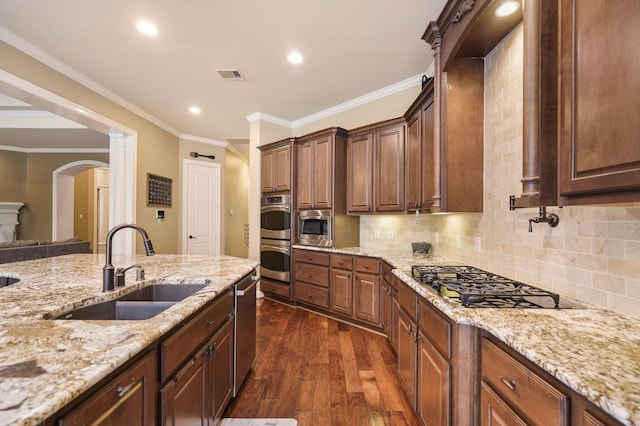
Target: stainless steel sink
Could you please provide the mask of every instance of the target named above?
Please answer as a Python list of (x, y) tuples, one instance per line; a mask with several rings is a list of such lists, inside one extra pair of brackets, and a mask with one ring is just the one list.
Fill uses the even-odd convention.
[(176, 303), (175, 301), (170, 302), (166, 301), (121, 301), (116, 299), (81, 307), (57, 316), (51, 319), (101, 320), (145, 320), (155, 316), (167, 309)]
[(154, 284), (149, 286), (143, 287), (119, 297), (118, 300), (123, 301), (180, 301), (205, 287), (208, 284)]
[(68, 311), (50, 319), (106, 320), (143, 320), (152, 318), (175, 304), (207, 286), (209, 284), (175, 284), (164, 283), (155, 284), (134, 290), (115, 299), (93, 304)]

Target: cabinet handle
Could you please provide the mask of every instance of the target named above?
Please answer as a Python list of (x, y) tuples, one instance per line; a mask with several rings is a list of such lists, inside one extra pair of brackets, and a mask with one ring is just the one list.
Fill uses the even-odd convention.
[(407, 329), (408, 334), (412, 334), (413, 333), (413, 329), (412, 325), (409, 325)]
[(364, 266), (365, 269), (368, 269), (369, 267), (368, 263), (367, 265), (366, 263)]
[(311, 299), (312, 298), (312, 294), (308, 294), (308, 298)]
[(135, 382), (125, 386), (118, 386), (116, 390), (117, 394), (118, 397), (121, 398), (124, 396), (134, 387), (135, 383)]
[(207, 322), (206, 320), (206, 325), (209, 326), (213, 325), (216, 322), (212, 320), (208, 320)]
[(504, 385), (514, 392), (516, 385), (516, 384), (515, 380), (508, 380), (502, 376), (500, 376), (500, 379)]
[(195, 363), (197, 359), (197, 355), (194, 355), (176, 374), (173, 379), (174, 382), (177, 382), (188, 370)]

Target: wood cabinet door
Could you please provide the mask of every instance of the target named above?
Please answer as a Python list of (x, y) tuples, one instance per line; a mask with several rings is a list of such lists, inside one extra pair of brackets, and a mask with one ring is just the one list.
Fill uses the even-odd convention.
[(156, 421), (156, 394), (157, 390), (156, 383), (157, 379), (156, 370), (156, 352), (154, 351), (146, 356), (123, 374), (69, 414), (60, 419), (59, 424), (63, 426), (106, 425), (122, 425), (127, 424), (154, 425)]
[(330, 209), (332, 206), (333, 182), (334, 171), (333, 168), (333, 136), (328, 136), (314, 141), (314, 166), (313, 187), (314, 191), (313, 196), (313, 208), (318, 209)]
[(291, 145), (276, 149), (274, 153), (275, 161), (275, 165), (273, 175), (273, 186), (275, 191), (287, 191), (291, 190)]
[(523, 420), (483, 381), (481, 384), (481, 426), (524, 426), (528, 424)]
[(374, 182), (374, 200), (376, 212), (399, 212), (404, 210), (404, 156), (405, 134), (406, 128), (403, 124), (377, 131), (375, 137), (375, 156), (374, 163), (375, 167)]
[(262, 151), (261, 156), (261, 191), (264, 193), (272, 192), (275, 191), (276, 155), (275, 150), (268, 150), (266, 151)]
[(433, 98), (422, 108), (421, 145), (421, 193), (420, 197), (421, 201), (421, 209), (429, 211), (432, 207), (436, 181), (435, 176), (436, 168), (435, 170), (434, 137), (434, 123), (435, 119)]
[(357, 272), (355, 276), (354, 283), (355, 313), (354, 314), (355, 318), (369, 323), (373, 325), (380, 325), (380, 276)]
[(311, 141), (298, 145), (297, 168), (297, 205), (298, 209), (309, 209), (313, 208), (313, 194), (312, 183), (314, 179), (313, 144)]
[(392, 326), (392, 292), (392, 288), (390, 284), (383, 278), (381, 288), (380, 316), (380, 323), (383, 330), (387, 335), (390, 342), (392, 339), (392, 332), (391, 334)]
[(222, 416), (223, 412), (231, 398), (233, 390), (233, 321), (230, 319), (214, 336), (210, 342), (207, 366), (208, 400), (209, 404), (208, 413), (209, 417), (214, 422), (208, 424), (215, 424)]
[(353, 315), (353, 289), (352, 272), (344, 270), (332, 269), (330, 283), (331, 286), (330, 297), (331, 310), (337, 313), (346, 315), (350, 317)]
[(405, 151), (405, 204), (407, 212), (412, 212), (421, 207), (422, 203), (421, 195), (422, 189), (422, 115), (422, 111), (419, 111), (407, 121), (407, 137)]
[(413, 409), (416, 410), (416, 393), (417, 359), (417, 326), (402, 309), (398, 309), (397, 323), (395, 324), (397, 344), (396, 352), (397, 356), (398, 372), (400, 380), (403, 385), (409, 401)]
[(446, 426), (451, 424), (451, 367), (447, 361), (436, 349), (422, 332), (420, 332), (418, 342), (418, 368), (417, 391), (417, 412), (424, 425), (437, 425)]
[(602, 2), (586, 5), (574, 0), (562, 0), (560, 8), (560, 45), (559, 148), (560, 162), (559, 181), (561, 200), (564, 205), (636, 201), (640, 200), (640, 144), (637, 139), (640, 132), (640, 62), (635, 54), (640, 36), (640, 2), (633, 0)]
[(195, 425), (207, 425), (208, 421), (207, 374), (206, 367), (208, 347), (205, 346), (191, 359), (177, 373), (159, 392), (160, 418), (162, 426), (178, 426), (186, 424)]
[(349, 138), (347, 144), (347, 212), (373, 212), (373, 135), (369, 133), (361, 135)]

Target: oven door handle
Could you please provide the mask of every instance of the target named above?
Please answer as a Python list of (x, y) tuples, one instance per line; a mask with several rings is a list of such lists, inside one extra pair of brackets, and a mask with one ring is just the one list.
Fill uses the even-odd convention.
[[(261, 245), (261, 249), (260, 247), (261, 252), (268, 251), (276, 251), (283, 254), (288, 255), (290, 254), (290, 248), (284, 248), (279, 246), (271, 245)], [(264, 250), (267, 249), (269, 250)]]
[(290, 209), (291, 210), (289, 205), (271, 205), (267, 206), (263, 206), (261, 207), (261, 211), (262, 213), (273, 212), (290, 212)]

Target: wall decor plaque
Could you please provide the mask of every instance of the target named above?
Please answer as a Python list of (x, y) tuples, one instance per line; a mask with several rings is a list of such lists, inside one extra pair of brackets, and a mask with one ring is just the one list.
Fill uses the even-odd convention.
[(172, 179), (147, 173), (147, 205), (154, 206), (166, 206), (171, 207), (172, 199)]

